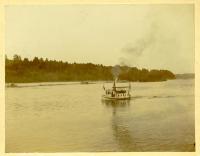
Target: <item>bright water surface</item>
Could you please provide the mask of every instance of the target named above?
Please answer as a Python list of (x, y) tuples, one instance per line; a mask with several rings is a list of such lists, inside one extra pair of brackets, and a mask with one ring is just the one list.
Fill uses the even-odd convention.
[[(132, 83), (132, 94), (133, 98), (129, 101), (113, 102), (108, 102), (102, 101), (101, 96), (103, 94), (102, 83), (98, 82), (93, 84), (67, 83), (44, 83), (18, 84), (19, 87), (13, 88), (6, 88), (6, 152), (77, 152), (118, 151), (194, 151), (195, 134), (194, 115), (194, 79), (188, 80), (174, 80), (163, 82), (139, 83)], [(111, 83), (106, 83), (105, 86), (111, 86)]]

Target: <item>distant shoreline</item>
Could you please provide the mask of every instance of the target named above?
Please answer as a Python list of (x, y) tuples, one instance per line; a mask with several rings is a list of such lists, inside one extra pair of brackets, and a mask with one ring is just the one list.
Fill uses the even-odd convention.
[(177, 80), (178, 79), (194, 79), (195, 77), (195, 73), (185, 73), (183, 74), (175, 74)]
[[(74, 83), (78, 82), (76, 83), (82, 83), (82, 81), (78, 81), (74, 80), (76, 81), (70, 80), (72, 81), (25, 81), (21, 82), (17, 81), (5, 81), (5, 84), (20, 83), (18, 84), (33, 83), (57, 83), (55, 82), (62, 83), (70, 83), (70, 82)], [(170, 80), (176, 80), (177, 78), (176, 78), (174, 79), (159, 80), (155, 81), (131, 81), (125, 80), (128, 82), (139, 82), (143, 83), (154, 82), (164, 82)], [(93, 84), (95, 82), (99, 82), (110, 83), (114, 81), (115, 80), (89, 80), (86, 82), (90, 82), (87, 84)], [(124, 82), (120, 82), (120, 81), (117, 83), (126, 83)], [(192, 78), (186, 78), (189, 79), (194, 79)], [(178, 78), (178, 79), (180, 79), (182, 78)]]
[[(113, 83), (113, 81), (105, 81), (102, 80), (98, 81), (83, 81), (86, 83), (84, 83), (80, 81), (70, 81), (54, 82), (30, 82), (26, 83), (28, 82), (16, 83), (7, 83), (6, 81), (5, 86), (7, 88), (21, 88), (28, 87), (49, 86), (55, 86), (72, 85), (85, 85), (96, 84), (100, 83), (98, 84), (106, 83), (104, 84), (109, 83)], [(153, 83), (151, 82), (144, 82), (134, 81), (136, 82), (131, 81), (129, 82), (136, 83)], [(176, 80), (184, 80), (195, 79), (193, 78), (188, 78), (186, 79), (174, 79), (171, 81)], [(157, 82), (164, 82), (169, 81), (168, 80), (164, 81), (152, 81), (156, 83)], [(120, 81), (117, 83), (128, 83), (128, 81), (126, 82)], [(27, 84), (29, 85), (26, 85)]]
[[(26, 82), (5, 82), (5, 84), (9, 84), (13, 83), (20, 84), (31, 83), (29, 84), (34, 83), (76, 83), (85, 84), (81, 82), (89, 82), (86, 84), (90, 84), (99, 83), (97, 82), (102, 83), (102, 82), (105, 83), (111, 83), (115, 80), (89, 80), (87, 81), (42, 81)], [(156, 82), (163, 82), (171, 80), (183, 80), (190, 79), (194, 79), (194, 77), (189, 77), (191, 78), (181, 78), (171, 79), (162, 81), (125, 81), (127, 82), (123, 81), (116, 81), (119, 83), (126, 83), (130, 82), (135, 83), (133, 82), (137, 83), (138, 82), (138, 83), (142, 82), (140, 83)]]

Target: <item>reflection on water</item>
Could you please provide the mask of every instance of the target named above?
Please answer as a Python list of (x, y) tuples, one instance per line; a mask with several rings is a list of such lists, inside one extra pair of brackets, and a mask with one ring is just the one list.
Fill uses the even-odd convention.
[(108, 107), (112, 108), (112, 120), (111, 118), (112, 125), (111, 123), (112, 127), (113, 135), (115, 139), (118, 144), (119, 148), (123, 151), (134, 151), (138, 148), (135, 142), (134, 141), (132, 134), (130, 133), (127, 125), (123, 122), (123, 118), (120, 117), (120, 113), (119, 116), (117, 113), (118, 109), (129, 107), (130, 103), (130, 100), (102, 100), (102, 103), (105, 104), (106, 107)]
[(128, 107), (130, 104), (130, 100), (106, 100), (102, 99), (101, 102), (102, 100), (102, 105), (103, 103), (106, 107), (111, 108), (112, 108), (113, 112), (113, 114), (116, 114), (117, 110), (117, 108), (122, 107)]
[(112, 127), (113, 135), (115, 139), (118, 144), (120, 150), (125, 152), (136, 151), (142, 151), (141, 147), (139, 147), (134, 139), (134, 134), (132, 134), (129, 130), (129, 126), (123, 121), (123, 117), (119, 114), (118, 116), (117, 110), (121, 111), (121, 108), (128, 108), (130, 105), (130, 100), (102, 100), (102, 104), (103, 104), (107, 107), (112, 108), (112, 120), (111, 118), (112, 125), (111, 123)]

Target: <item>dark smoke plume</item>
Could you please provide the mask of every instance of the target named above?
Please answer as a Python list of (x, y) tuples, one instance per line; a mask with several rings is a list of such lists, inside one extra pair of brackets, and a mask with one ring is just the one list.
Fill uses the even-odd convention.
[(115, 65), (112, 69), (112, 73), (114, 77), (115, 80), (117, 80), (119, 75), (121, 71), (121, 70), (119, 65)]
[(151, 48), (156, 44), (157, 38), (157, 30), (158, 30), (156, 25), (154, 24), (156, 23), (152, 23), (150, 28), (149, 32), (148, 32), (140, 38), (136, 40), (126, 44), (122, 47), (121, 51), (123, 55), (124, 56), (119, 58), (120, 65), (128, 65), (126, 66), (135, 65), (133, 66), (137, 65), (137, 64), (139, 60), (145, 53), (150, 51), (152, 50)]
[(150, 24), (150, 28), (146, 33), (141, 35), (141, 37), (131, 42), (124, 45), (121, 49), (122, 57), (119, 58), (119, 65), (117, 65), (112, 69), (112, 73), (115, 79), (117, 79), (121, 71), (120, 68), (120, 66), (126, 66), (128, 67), (127, 70), (131, 69), (129, 67), (133, 66), (137, 67), (141, 64), (139, 62), (141, 57), (144, 55), (146, 54), (144, 53), (150, 52), (154, 49), (151, 49), (156, 45), (158, 30), (158, 28), (155, 23)]

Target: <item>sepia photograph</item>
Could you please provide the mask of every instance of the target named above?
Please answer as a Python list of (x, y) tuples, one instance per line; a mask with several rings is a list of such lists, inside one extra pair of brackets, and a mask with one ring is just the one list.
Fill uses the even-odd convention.
[(5, 153), (51, 153), (82, 152), (195, 152), (196, 145), (195, 136), (195, 12), (194, 4), (86, 4), (46, 5), (5, 5), (5, 12), (5, 112)]

